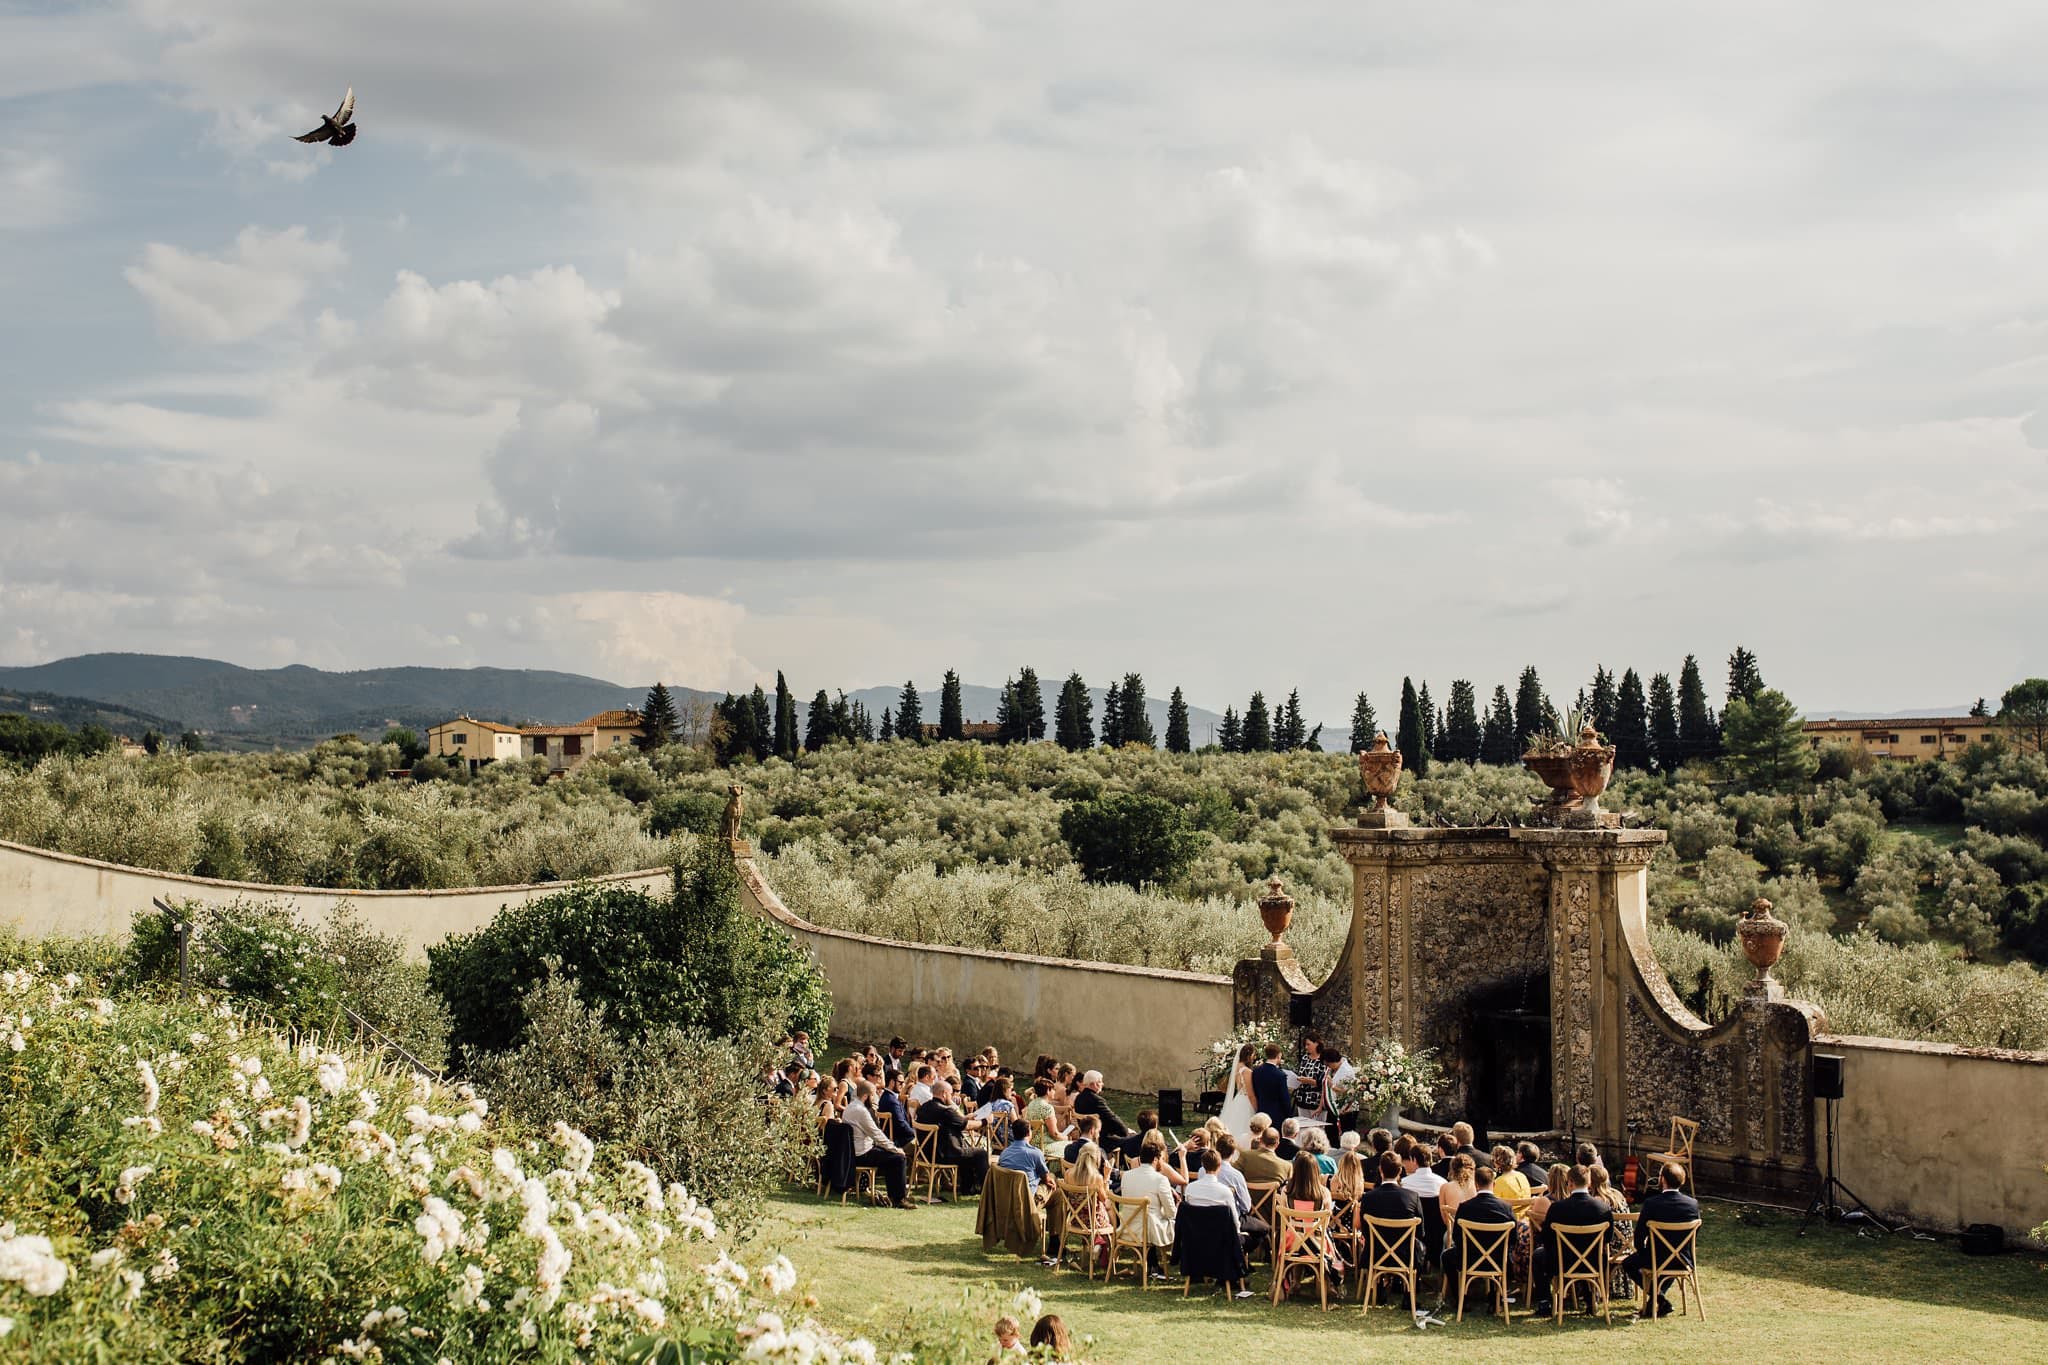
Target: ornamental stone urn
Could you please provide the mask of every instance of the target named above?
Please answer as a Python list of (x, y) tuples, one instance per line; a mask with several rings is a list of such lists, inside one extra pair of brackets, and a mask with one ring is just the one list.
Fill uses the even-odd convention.
[(1754, 986), (1767, 989), (1776, 985), (1771, 976), (1771, 971), (1781, 956), (1789, 925), (1774, 915), (1772, 901), (1759, 897), (1744, 913), (1738, 923), (1737, 930), (1746, 958), (1759, 971)]
[(1257, 903), (1264, 926), (1272, 937), (1268, 948), (1284, 947), (1282, 936), (1290, 924), (1295, 902), (1284, 890), (1282, 879), (1276, 876), (1269, 881), (1269, 893)]
[(1382, 731), (1376, 735), (1372, 745), (1357, 755), (1363, 787), (1374, 803), (1362, 811), (1358, 823), (1361, 828), (1405, 828), (1409, 822), (1405, 815), (1389, 807), (1388, 800), (1396, 789), (1403, 764), (1402, 753), (1390, 745), (1387, 735)]
[(1611, 779), (1616, 751), (1613, 745), (1603, 745), (1596, 729), (1589, 723), (1581, 728), (1577, 745), (1566, 748), (1560, 740), (1524, 754), (1523, 764), (1552, 790), (1543, 814), (1553, 823), (1563, 826), (1593, 828), (1618, 823), (1618, 818), (1601, 811), (1598, 800)]

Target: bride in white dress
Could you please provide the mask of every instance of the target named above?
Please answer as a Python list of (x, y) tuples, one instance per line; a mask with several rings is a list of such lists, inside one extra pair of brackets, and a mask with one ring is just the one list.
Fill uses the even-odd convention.
[(1250, 1139), (1252, 1117), (1256, 1111), (1251, 1092), (1251, 1072), (1256, 1053), (1254, 1046), (1248, 1042), (1240, 1050), (1231, 1070), (1224, 1103), (1220, 1116), (1223, 1123), (1241, 1145)]

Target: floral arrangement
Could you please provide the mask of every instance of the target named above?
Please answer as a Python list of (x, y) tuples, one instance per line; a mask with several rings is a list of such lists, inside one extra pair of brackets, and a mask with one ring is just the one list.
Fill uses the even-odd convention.
[(1432, 1050), (1412, 1052), (1396, 1039), (1382, 1039), (1373, 1043), (1356, 1063), (1359, 1075), (1357, 1083), (1358, 1111), (1363, 1116), (1377, 1116), (1391, 1109), (1426, 1111), (1432, 1108), (1444, 1085), (1444, 1073)]
[(1269, 1044), (1278, 1043), (1284, 1047), (1288, 1044), (1285, 1034), (1277, 1024), (1267, 1021), (1256, 1021), (1241, 1026), (1228, 1035), (1209, 1044), (1200, 1054), (1199, 1065), (1206, 1089), (1226, 1090), (1229, 1074), (1239, 1051), (1246, 1044), (1251, 1044), (1260, 1057)]
[(0, 1050), (9, 1080), (0, 1133), (0, 1357), (153, 1359), (440, 1360), (737, 1359), (874, 1362), (871, 1343), (840, 1338), (811, 1319), (796, 1269), (783, 1256), (738, 1258), (709, 1207), (637, 1161), (612, 1158), (567, 1123), (541, 1130), (505, 1120), (470, 1088), (431, 1081), (370, 1052), (290, 1034), (203, 995), (133, 994), (110, 1000), (93, 981), (26, 968), (0, 972)]

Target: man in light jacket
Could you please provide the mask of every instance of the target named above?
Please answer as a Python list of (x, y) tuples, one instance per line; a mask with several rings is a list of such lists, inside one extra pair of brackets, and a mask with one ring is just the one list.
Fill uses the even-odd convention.
[(876, 1093), (872, 1084), (863, 1079), (854, 1086), (853, 1096), (844, 1109), (842, 1117), (853, 1132), (854, 1165), (876, 1170), (881, 1176), (893, 1208), (908, 1208), (906, 1159), (904, 1153), (883, 1131), (874, 1114)]
[[(1167, 1275), (1165, 1249), (1173, 1244), (1177, 1209), (1173, 1185), (1165, 1172), (1165, 1150), (1163, 1141), (1156, 1134), (1147, 1136), (1141, 1145), (1139, 1164), (1122, 1174), (1121, 1191), (1124, 1198), (1139, 1198), (1148, 1201), (1143, 1213), (1145, 1220), (1145, 1239), (1149, 1255), (1155, 1256), (1162, 1275)], [(1139, 1211), (1119, 1209), (1120, 1216), (1135, 1220)]]

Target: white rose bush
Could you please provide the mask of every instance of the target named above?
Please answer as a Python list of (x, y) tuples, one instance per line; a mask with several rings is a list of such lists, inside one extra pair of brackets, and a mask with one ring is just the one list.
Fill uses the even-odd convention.
[(414, 1361), (725, 1360), (874, 1361), (873, 1346), (833, 1335), (807, 1317), (797, 1269), (783, 1256), (728, 1244), (713, 1210), (639, 1162), (617, 1160), (566, 1122), (541, 1131), (498, 1116), (473, 1089), (419, 1076), (378, 1053), (284, 1033), (207, 995), (148, 990), (113, 997), (97, 983), (23, 967), (0, 972), (0, 1013), (23, 1042), (0, 1060), (0, 1358), (228, 1361), (247, 1359)]

